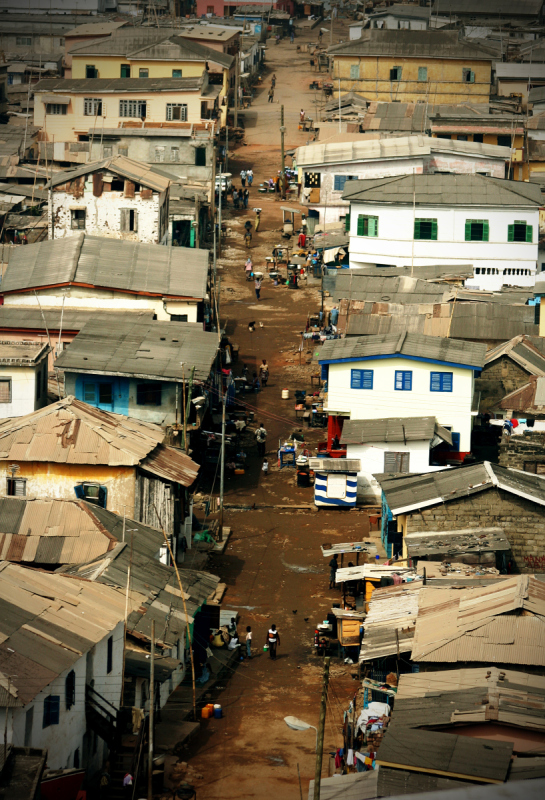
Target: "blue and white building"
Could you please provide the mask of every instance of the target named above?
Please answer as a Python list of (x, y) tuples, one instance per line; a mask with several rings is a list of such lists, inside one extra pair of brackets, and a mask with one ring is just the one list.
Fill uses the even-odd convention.
[(356, 506), (358, 474), (361, 468), (361, 461), (357, 459), (327, 458), (311, 458), (308, 465), (315, 473), (315, 485), (314, 500), (316, 506), (352, 507)]

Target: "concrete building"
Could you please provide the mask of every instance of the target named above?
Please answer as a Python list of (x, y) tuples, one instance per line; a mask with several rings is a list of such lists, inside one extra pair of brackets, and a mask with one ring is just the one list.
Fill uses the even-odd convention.
[(473, 264), (475, 277), (465, 285), (485, 290), (497, 291), (505, 284), (533, 287), (536, 279), (538, 251), (539, 209), (543, 202), (539, 186), (527, 183), (502, 180), (476, 175), (433, 174), (346, 182), (342, 199), (350, 201), (350, 266), (402, 266), (434, 264)]
[(396, 175), (445, 173), (472, 174), (476, 173), (498, 178), (506, 178), (506, 164), (510, 161), (511, 153), (509, 148), (470, 142), (445, 140), (421, 135), (415, 135), (367, 141), (352, 141), (321, 144), (317, 143), (297, 148), (295, 158), (303, 188), (302, 201), (309, 209), (309, 216), (316, 216), (321, 224), (345, 220), (349, 207), (349, 201), (341, 199), (347, 181), (388, 177)]
[(51, 349), (47, 343), (41, 344), (29, 341), (0, 341), (0, 418), (6, 418), (20, 416), (30, 413), (47, 404), (48, 356)]
[(90, 163), (75, 170), (56, 173), (46, 187), (49, 191), (48, 217), (49, 238), (56, 240), (85, 233), (98, 236), (142, 243), (166, 244), (168, 237), (169, 195), (170, 179), (153, 171), (147, 166), (122, 156), (115, 156), (99, 162)]
[(12, 598), (17, 597), (17, 613), (3, 633), (6, 645), (1, 672), (10, 676), (10, 697), (2, 696), (0, 719), (8, 744), (47, 749), (47, 761), (49, 769), (85, 768), (90, 778), (103, 767), (115, 735), (115, 711), (110, 713), (110, 722), (96, 708), (106, 701), (116, 710), (120, 707), (123, 667), (125, 599), (115, 589), (75, 578), (35, 571), (3, 561), (0, 573), (0, 603), (4, 621), (14, 607)]
[[(177, 425), (182, 419), (182, 384), (191, 382), (195, 396), (204, 397), (199, 406), (203, 412), (206, 406), (204, 396), (211, 389), (217, 392), (215, 367), (218, 344), (217, 334), (203, 331), (202, 325), (176, 322), (145, 322), (124, 318), (111, 323), (106, 331), (100, 323), (91, 319), (58, 358), (55, 366), (64, 370), (66, 392), (95, 407), (165, 426)], [(190, 429), (199, 418), (193, 405), (188, 422)]]
[(63, 59), (64, 77), (66, 80), (72, 78), (72, 62), (71, 49), (89, 42), (107, 37), (113, 33), (119, 28), (124, 26), (128, 23), (122, 20), (100, 21), (93, 20), (93, 22), (86, 22), (75, 26), (64, 33), (64, 55)]
[[(527, 384), (531, 376), (545, 378), (545, 356), (536, 345), (542, 341), (536, 336), (531, 337), (520, 334), (507, 341), (500, 344), (487, 352), (483, 369), (480, 376), (476, 380), (476, 389), (480, 394), (480, 400), (479, 409), (481, 413), (493, 413), (498, 410), (501, 402), (507, 395), (521, 388)], [(505, 466), (515, 466), (513, 463)]]
[(515, 97), (520, 98), (522, 108), (526, 110), (528, 102), (530, 90), (540, 87), (545, 87), (545, 64), (516, 63), (508, 62), (495, 62), (494, 67), (498, 97)]
[(339, 81), (341, 91), (357, 91), (370, 100), (409, 102), (429, 102), (435, 104), (454, 104), (468, 102), (489, 103), (491, 76), (491, 62), (496, 59), (494, 53), (483, 47), (459, 40), (458, 31), (372, 29), (364, 32), (361, 38), (332, 46), (328, 51), (333, 60), (333, 76), (336, 86)]
[(359, 35), (356, 35), (358, 30), (357, 26), (363, 24), (364, 28), (395, 30), (406, 30), (419, 31), (441, 27), (449, 22), (449, 17), (432, 15), (429, 8), (415, 5), (399, 4), (394, 4), (386, 8), (381, 8), (366, 15), (364, 21), (350, 25), (350, 39), (358, 39), (362, 34), (364, 29), (360, 28)]
[(449, 457), (460, 459), (471, 450), (472, 408), (475, 372), (480, 372), (484, 363), (486, 347), (482, 344), (408, 333), (404, 335), (379, 335), (326, 341), (317, 357), (321, 369), (322, 379), (327, 380), (327, 398), (323, 408), (329, 415), (338, 418), (340, 435), (343, 419), (370, 421), (385, 418), (418, 417), (432, 417), (452, 434), (452, 451)]

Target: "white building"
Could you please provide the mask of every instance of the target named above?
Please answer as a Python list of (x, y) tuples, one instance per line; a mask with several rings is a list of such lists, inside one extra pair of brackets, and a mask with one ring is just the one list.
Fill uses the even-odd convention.
[(371, 179), (403, 175), (444, 173), (473, 174), (477, 173), (497, 178), (504, 178), (511, 155), (510, 148), (474, 142), (429, 137), (423, 134), (374, 140), (364, 140), (307, 145), (297, 148), (295, 159), (303, 188), (302, 201), (309, 209), (309, 216), (319, 217), (320, 223), (332, 223), (344, 220), (349, 210), (349, 204), (342, 194), (348, 181)]
[(503, 285), (534, 286), (537, 267), (539, 228), (539, 209), (543, 202), (539, 186), (525, 182), (501, 180), (477, 175), (434, 174), (398, 177), (346, 183), (342, 198), (350, 201), (350, 267), (387, 266), (421, 266), (435, 264), (461, 265), (470, 263), (474, 265), (474, 278), (465, 286), (487, 290), (499, 290)]
[[(6, 562), (0, 562), (0, 616), (5, 621), (9, 617), (12, 621), (2, 632), (4, 651), (1, 673), (3, 691), (0, 712), (0, 724), (5, 731), (7, 712), (7, 742), (16, 746), (47, 749), (49, 769), (86, 768), (90, 777), (101, 768), (107, 756), (109, 745), (101, 735), (109, 739), (114, 732), (114, 722), (98, 710), (100, 704), (111, 711), (114, 721), (119, 708), (122, 687), (125, 601), (123, 596), (112, 588), (71, 577), (37, 571)], [(18, 615), (13, 617), (14, 602)], [(9, 677), (9, 698), (7, 691)]]
[(349, 26), (351, 40), (357, 39), (361, 37), (363, 29), (368, 27), (379, 29), (383, 28), (391, 30), (425, 30), (429, 28), (438, 28), (450, 22), (449, 17), (432, 15), (429, 8), (414, 5), (400, 4), (395, 4), (389, 7), (368, 14), (366, 18)]
[[(356, 420), (382, 420), (386, 418), (433, 417), (439, 425), (448, 430), (452, 437), (452, 453), (458, 458), (471, 451), (472, 407), (475, 374), (483, 368), (486, 349), (485, 344), (408, 333), (399, 335), (377, 335), (325, 341), (318, 357), (323, 379), (327, 379), (327, 398), (325, 410), (331, 415)], [(362, 457), (354, 453), (351, 457)]]
[(361, 467), (358, 473), (357, 488), (357, 496), (373, 503), (381, 501), (381, 487), (373, 475), (383, 473), (421, 473), (443, 468), (444, 464), (439, 464), (452, 449), (452, 433), (437, 423), (436, 417), (405, 417), (394, 419), (368, 419), (364, 420), (348, 419), (344, 421), (340, 443), (347, 449), (347, 459), (360, 461)]
[(84, 231), (89, 234), (144, 243), (166, 244), (168, 237), (169, 199), (170, 180), (146, 165), (119, 155), (98, 162), (90, 163), (75, 170), (58, 172), (46, 187), (49, 191), (48, 215), (49, 239), (57, 239), (75, 235)]
[(25, 341), (16, 342), (0, 341), (0, 418), (8, 418), (26, 415), (47, 405), (48, 355), (51, 349), (48, 344)]

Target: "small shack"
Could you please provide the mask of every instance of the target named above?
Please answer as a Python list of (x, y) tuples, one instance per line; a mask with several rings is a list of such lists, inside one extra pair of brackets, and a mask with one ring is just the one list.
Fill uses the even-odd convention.
[(309, 468), (315, 472), (315, 486), (314, 499), (315, 505), (321, 506), (355, 507), (357, 498), (357, 475), (361, 468), (361, 459), (309, 458)]

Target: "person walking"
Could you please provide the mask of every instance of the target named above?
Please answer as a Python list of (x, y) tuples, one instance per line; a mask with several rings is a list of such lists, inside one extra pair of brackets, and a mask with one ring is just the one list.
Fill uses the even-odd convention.
[(247, 178), (248, 186), (251, 187), (253, 182), (253, 171), (254, 170), (251, 169), (247, 170)]
[[(245, 244), (247, 248), (251, 248), (252, 238), (252, 234), (251, 229), (246, 229), (245, 236)], [(251, 267), (250, 270), (251, 272)]]
[(276, 76), (277, 75), (273, 74), (271, 81), (272, 88), (274, 89), (276, 84)]
[(240, 173), (241, 183), (242, 187), (244, 188), (246, 184), (247, 172), (245, 169), (242, 169)]
[(329, 590), (335, 588), (336, 584), (336, 573), (338, 569), (338, 554), (334, 554), (334, 556), (329, 563), (330, 571)]
[(293, 26), (292, 25), (290, 32), (290, 44), (293, 44), (294, 42), (295, 34)]
[(267, 383), (269, 375), (269, 367), (267, 363), (266, 359), (263, 359), (260, 368), (260, 374), (262, 387), (265, 387)]
[(248, 208), (249, 196), (249, 189), (245, 188), (242, 194), (243, 202), (243, 206), (246, 210)]
[(253, 263), (250, 256), (249, 256), (245, 264), (245, 270), (246, 280), (248, 281), (250, 280), (253, 273)]
[(260, 221), (260, 210), (257, 210), (256, 213), (254, 224), (255, 229), (256, 233), (259, 229)]
[(272, 624), (267, 634), (266, 643), (269, 648), (269, 656), (271, 660), (276, 660), (276, 652), (277, 648), (280, 644), (280, 637), (275, 624)]
[(258, 456), (264, 457), (266, 452), (266, 442), (267, 432), (261, 421), (259, 425), (255, 432), (255, 436), (257, 445)]
[(300, 124), (303, 124), (305, 120), (305, 111), (306, 110), (302, 109), (300, 111)]
[(268, 101), (269, 103), (273, 103), (274, 99), (274, 88), (271, 86), (268, 93)]
[(247, 626), (246, 629), (246, 655), (248, 659), (251, 659), (251, 651), (252, 633), (251, 626)]
[(236, 188), (234, 186), (233, 188), (232, 196), (233, 198), (233, 202), (234, 208), (238, 210), (239, 208), (239, 194)]
[[(260, 300), (260, 294), (262, 283), (261, 279), (257, 277), (255, 279), (255, 285), (254, 283), (256, 297), (259, 302)], [(251, 238), (251, 233), (250, 236)]]

